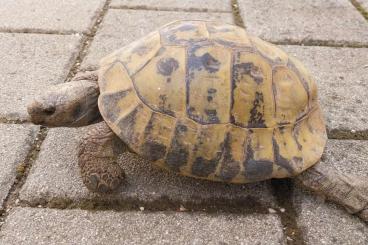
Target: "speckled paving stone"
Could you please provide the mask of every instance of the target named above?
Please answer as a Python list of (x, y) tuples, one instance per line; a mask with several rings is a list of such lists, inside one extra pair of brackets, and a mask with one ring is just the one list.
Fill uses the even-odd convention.
[(2, 208), (3, 202), (7, 195), (15, 179), (16, 175), (16, 167), (23, 163), (29, 151), (38, 129), (38, 126), (4, 124), (0, 124), (0, 136), (1, 134), (0, 148), (0, 209)]
[(180, 10), (213, 11), (222, 11), (231, 12), (231, 0), (203, 0), (199, 1), (195, 0), (159, 0), (161, 1), (153, 0), (112, 0), (110, 6), (115, 7), (141, 8), (155, 8), (159, 9)]
[(0, 10), (0, 30), (13, 31), (21, 31), (34, 30), (48, 32), (61, 32), (65, 33), (76, 32), (89, 32), (98, 13), (102, 8), (105, 1), (103, 0), (65, 0), (61, 1), (57, 0), (40, 1), (36, 0), (15, 0), (13, 1), (1, 1)]
[(337, 43), (351, 42), (354, 43), (368, 43), (368, 26), (366, 21), (348, 0), (312, 0), (308, 1), (300, 0), (266, 0), (262, 1), (244, 0), (238, 0), (242, 17), (249, 32), (253, 34), (269, 40), (276, 41), (284, 40), (303, 41), (313, 40), (330, 41)]
[(5, 117), (9, 119), (24, 119), (27, 117), (26, 106), (27, 102), (32, 98), (34, 94), (38, 93), (50, 85), (63, 82), (67, 75), (78, 52), (80, 37), (73, 35), (26, 34), (10, 34), (0, 33), (0, 51), (1, 55), (0, 64), (0, 89), (1, 93), (0, 100), (0, 117)]
[(299, 190), (294, 193), (294, 202), (298, 215), (297, 219), (298, 225), (303, 231), (305, 243), (313, 245), (316, 244), (350, 244), (348, 245), (368, 244), (368, 226), (358, 218), (348, 214), (346, 211), (335, 205), (330, 203), (326, 204), (324, 201), (313, 196), (306, 192), (302, 192)]
[(132, 42), (163, 25), (176, 20), (191, 19), (195, 19), (216, 20), (227, 23), (233, 23), (233, 18), (231, 13), (210, 13), (163, 11), (131, 10), (122, 10), (110, 9), (105, 17), (101, 26), (94, 39), (92, 44), (89, 49), (89, 53), (82, 64), (82, 68), (88, 68), (95, 67), (100, 59), (111, 52)]
[(99, 196), (88, 191), (83, 184), (79, 175), (79, 170), (77, 164), (77, 140), (88, 128), (82, 130), (74, 129), (52, 129), (43, 143), (38, 159), (33, 166), (20, 194), (20, 199), (35, 205), (49, 201), (49, 205), (62, 205), (66, 201), (72, 200), (77, 206), (83, 204), (85, 200), (104, 201), (116, 200), (120, 206), (133, 205), (138, 209), (139, 205), (145, 206), (147, 204), (146, 208), (160, 209), (171, 208), (177, 209), (182, 203), (185, 208), (198, 210), (201, 206), (208, 207), (214, 205), (220, 205), (220, 209), (236, 208), (234, 210), (249, 210), (261, 212), (267, 212), (267, 207), (276, 207), (269, 182), (264, 182), (245, 185), (233, 185), (197, 180), (192, 178), (179, 176), (153, 167), (151, 163), (145, 161), (131, 153), (126, 153), (121, 156), (119, 163), (126, 173), (126, 184), (115, 195), (105, 196)]
[(359, 135), (368, 138), (368, 83), (368, 49), (364, 48), (342, 48), (295, 46), (282, 46), (283, 49), (303, 62), (315, 78), (319, 89), (319, 95), (327, 122), (328, 127), (336, 137), (340, 137), (341, 131)]
[[(293, 200), (298, 214), (297, 220), (299, 226), (303, 229), (305, 238), (308, 244), (368, 244), (368, 227), (360, 219), (349, 214), (342, 208), (330, 203), (326, 203), (322, 199), (310, 194), (309, 192), (303, 192), (299, 189), (295, 192)], [(340, 140), (329, 140), (323, 161), (327, 164), (331, 164), (344, 173), (354, 174), (361, 177), (368, 178), (368, 167), (367, 163), (368, 155), (368, 141)]]
[(29, 208), (15, 208), (9, 215), (0, 232), (0, 244), (50, 244), (50, 242), (58, 244), (279, 244), (284, 242), (280, 221), (276, 215), (245, 215), (219, 214), (209, 215), (201, 213), (157, 212), (152, 213), (140, 212), (125, 212), (103, 211), (95, 212), (80, 210), (64, 210)]

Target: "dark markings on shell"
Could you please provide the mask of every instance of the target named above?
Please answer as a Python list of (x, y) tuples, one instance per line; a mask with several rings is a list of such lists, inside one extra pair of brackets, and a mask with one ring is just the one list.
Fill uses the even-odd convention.
[(147, 139), (142, 146), (142, 153), (144, 157), (151, 161), (156, 161), (163, 158), (165, 156), (166, 150), (166, 146), (157, 142), (153, 140)]
[(288, 160), (281, 156), (279, 149), (279, 146), (274, 138), (272, 138), (273, 149), (274, 153), (275, 164), (287, 170), (289, 174), (293, 175), (295, 172), (290, 163)]
[(207, 176), (215, 171), (220, 157), (220, 155), (219, 154), (216, 158), (208, 160), (203, 158), (204, 157), (197, 157), (194, 161), (194, 162), (192, 166), (192, 174), (199, 177), (207, 177)]
[(130, 93), (131, 93), (132, 89), (128, 89), (128, 90), (121, 91), (111, 94), (104, 94), (101, 98), (102, 108), (109, 108), (109, 109), (105, 111), (105, 117), (111, 119), (109, 120), (113, 121), (117, 120), (119, 115), (120, 115), (120, 109), (118, 106), (119, 101), (123, 99), (125, 97)]
[(254, 152), (251, 146), (250, 142), (248, 142), (248, 144), (246, 148), (246, 158), (243, 164), (244, 166), (244, 174), (247, 180), (252, 181), (257, 181), (266, 179), (270, 178), (271, 175), (273, 171), (273, 164), (271, 161), (267, 160), (254, 160)]
[(205, 109), (205, 114), (207, 115), (207, 119), (209, 123), (219, 123), (220, 121), (218, 117), (217, 116), (217, 111), (214, 109)]
[(175, 114), (171, 109), (170, 103), (167, 102), (167, 96), (163, 94), (159, 95), (159, 97), (160, 101), (158, 106), (159, 106), (160, 111), (169, 115), (175, 117)]
[(231, 134), (227, 132), (224, 143), (224, 149), (222, 159), (222, 164), (220, 170), (220, 175), (219, 177), (223, 180), (228, 182), (232, 179), (239, 173), (240, 169), (239, 162), (235, 161), (232, 156), (231, 141)]
[(292, 132), (292, 136), (296, 143), (299, 150), (302, 150), (303, 146), (299, 143), (298, 138), (299, 134), (300, 124), (297, 124), (293, 127)]
[(235, 65), (234, 69), (241, 73), (243, 76), (243, 74), (248, 75), (258, 84), (262, 83), (263, 81), (263, 79), (262, 70), (258, 67), (253, 64), (254, 63), (248, 62), (247, 63), (243, 63), (235, 64), (234, 67)]
[(156, 65), (158, 73), (159, 73), (165, 76), (169, 76), (171, 75), (173, 71), (177, 70), (179, 66), (179, 64), (177, 60), (173, 58), (161, 58), (157, 63), (157, 65)]
[(194, 40), (192, 39), (187, 39), (189, 40), (183, 39), (178, 39), (177, 34), (177, 32), (180, 32), (193, 31), (197, 29), (197, 27), (195, 24), (187, 23), (186, 24), (177, 26), (177, 27), (170, 29), (170, 28), (164, 31), (163, 34), (163, 35), (169, 42), (177, 44), (185, 44)]
[[(206, 177), (212, 173), (214, 173), (219, 162), (221, 158), (222, 153), (224, 149), (224, 143), (222, 143), (219, 147), (215, 157), (212, 159), (206, 159), (201, 156), (197, 156), (194, 161), (192, 167), (192, 174), (199, 177)], [(196, 153), (199, 145), (203, 144), (203, 139), (210, 136), (205, 133), (201, 133), (197, 139), (197, 143), (194, 148), (194, 152)]]
[(257, 91), (255, 94), (255, 98), (253, 102), (253, 107), (250, 112), (251, 115), (250, 116), (248, 123), (248, 127), (251, 128), (266, 128), (265, 121), (263, 118), (264, 104), (263, 94), (262, 93)]
[(151, 161), (156, 161), (163, 158), (165, 156), (166, 152), (166, 146), (158, 142), (153, 139), (150, 139), (150, 135), (153, 128), (153, 124), (156, 119), (155, 118), (155, 113), (152, 113), (151, 117), (145, 129), (144, 134), (144, 142), (141, 147), (141, 149), (142, 155), (146, 158)]
[(196, 50), (202, 47), (201, 45), (194, 45), (190, 47), (189, 48), (189, 52), (188, 56), (187, 65), (189, 72), (192, 73), (196, 70), (200, 71), (203, 69), (210, 73), (213, 73), (218, 71), (220, 67), (221, 63), (210, 54), (207, 52), (200, 56), (196, 56), (195, 54)]
[(117, 123), (118, 128), (123, 129), (121, 132), (121, 135), (118, 136), (123, 139), (127, 142), (132, 142), (130, 143), (135, 144), (136, 139), (134, 137), (134, 127), (137, 113), (143, 108), (143, 105), (141, 104), (136, 107), (127, 115), (119, 120)]
[(186, 126), (180, 123), (179, 122), (176, 126), (173, 138), (171, 143), (171, 147), (168, 152), (166, 158), (166, 163), (168, 167), (172, 170), (176, 172), (180, 172), (180, 167), (185, 165), (188, 162), (189, 152), (186, 146), (181, 143), (181, 139), (185, 134), (188, 130)]

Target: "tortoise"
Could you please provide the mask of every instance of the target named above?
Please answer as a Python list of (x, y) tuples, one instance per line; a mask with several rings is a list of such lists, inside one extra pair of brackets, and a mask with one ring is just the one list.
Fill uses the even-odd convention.
[(269, 179), (294, 177), (299, 184), (322, 195), (346, 208), (348, 212), (356, 214), (364, 220), (368, 221), (368, 184), (356, 176), (344, 174), (320, 160), (327, 140), (325, 124), (318, 100), (316, 83), (302, 63), (274, 45), (248, 34), (240, 27), (208, 21), (189, 20), (172, 22), (103, 58), (100, 62), (99, 69), (79, 74), (70, 82), (57, 85), (35, 99), (27, 108), (32, 123), (53, 127), (77, 127), (93, 124), (90, 130), (80, 141), (78, 159), (82, 180), (89, 190), (99, 193), (112, 193), (123, 183), (124, 172), (117, 163), (117, 155), (127, 150), (134, 152), (160, 167), (182, 175), (207, 180), (241, 184)]

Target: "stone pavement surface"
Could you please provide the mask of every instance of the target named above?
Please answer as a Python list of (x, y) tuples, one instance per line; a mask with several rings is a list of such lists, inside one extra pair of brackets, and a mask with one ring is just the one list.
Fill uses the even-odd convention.
[[(80, 244), (241, 244), (281, 244), (284, 239), (279, 218), (275, 215), (267, 214), (268, 215), (255, 214), (244, 216), (229, 214), (186, 213), (172, 212), (145, 212), (135, 211), (121, 212), (107, 211), (91, 212), (80, 210), (61, 210), (30, 208), (15, 208), (9, 215), (9, 221), (3, 227), (0, 233), (0, 241), (6, 244), (50, 244), (50, 241), (55, 241), (59, 244), (75, 244), (75, 240)], [(27, 237), (34, 237), (33, 241), (28, 240)], [(259, 236), (260, 232), (264, 235)]]
[(248, 31), (253, 34), (270, 41), (282, 41), (307, 42), (311, 40), (323, 42), (327, 42), (345, 44), (343, 43), (368, 44), (368, 27), (365, 19), (354, 7), (348, 0), (312, 0), (308, 1), (300, 0), (267, 0), (263, 1), (241, 0), (239, 6)]
[(142, 1), (110, 0), (47, 1), (41, 5), (35, 0), (12, 1), (6, 0), (0, 6), (0, 86), (1, 90), (0, 105), (0, 214), (0, 244), (171, 244), (368, 244), (368, 226), (356, 217), (350, 215), (341, 208), (298, 188), (292, 181), (281, 182), (271, 181), (246, 185), (229, 185), (196, 180), (178, 176), (155, 169), (146, 161), (130, 153), (123, 153), (118, 162), (127, 174), (126, 185), (115, 195), (100, 196), (87, 191), (80, 179), (76, 162), (77, 140), (89, 128), (69, 129), (65, 128), (45, 130), (27, 123), (25, 105), (30, 98), (44, 88), (68, 80), (68, 76), (78, 69), (87, 70), (96, 68), (99, 59), (115, 49), (121, 47), (166, 23), (178, 19), (207, 19), (239, 24), (243, 21), (249, 32), (279, 44), (284, 50), (300, 59), (316, 78), (329, 132), (329, 140), (322, 160), (342, 171), (368, 178), (368, 97), (368, 20), (364, 18), (367, 0), (254, 1), (246, 0), (207, 0), (203, 1), (183, 0)]
[(21, 167), (25, 163), (26, 157), (30, 149), (39, 127), (38, 126), (20, 125), (14, 125), (0, 124), (0, 133), (1, 137), (0, 150), (0, 169), (1, 167), (0, 176), (0, 209), (2, 209), (2, 204), (8, 193), (16, 177), (17, 171), (17, 167)]

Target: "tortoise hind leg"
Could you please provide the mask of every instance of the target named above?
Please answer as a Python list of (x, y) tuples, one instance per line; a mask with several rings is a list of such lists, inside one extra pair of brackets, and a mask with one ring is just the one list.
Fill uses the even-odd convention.
[(350, 213), (355, 214), (368, 223), (368, 182), (361, 177), (342, 173), (332, 166), (330, 166), (322, 162), (320, 162), (315, 165), (296, 177), (298, 183), (310, 190), (322, 194), (328, 199), (342, 206)]
[(117, 163), (117, 155), (122, 152), (124, 148), (122, 141), (115, 135), (104, 121), (91, 126), (92, 127), (85, 136), (81, 139), (79, 147), (78, 160), (82, 179), (87, 188), (93, 192), (106, 193), (114, 191), (121, 185), (124, 175), (124, 173)]

